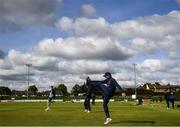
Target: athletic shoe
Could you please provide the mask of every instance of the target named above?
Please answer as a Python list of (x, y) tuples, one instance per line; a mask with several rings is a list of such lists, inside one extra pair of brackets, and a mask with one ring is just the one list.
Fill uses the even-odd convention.
[(88, 112), (88, 110), (84, 110), (84, 112)]
[(105, 125), (109, 124), (112, 120), (111, 118), (107, 118), (105, 122), (104, 123)]
[(46, 108), (45, 111), (48, 112), (50, 111), (50, 108)]
[(87, 113), (88, 113), (92, 112), (88, 110)]

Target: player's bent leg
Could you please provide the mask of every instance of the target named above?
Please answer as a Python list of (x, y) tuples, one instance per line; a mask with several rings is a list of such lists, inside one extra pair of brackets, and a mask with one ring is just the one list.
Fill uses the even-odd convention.
[(51, 101), (52, 103), (52, 98), (48, 98), (47, 104), (47, 108), (45, 110), (46, 112), (50, 111)]

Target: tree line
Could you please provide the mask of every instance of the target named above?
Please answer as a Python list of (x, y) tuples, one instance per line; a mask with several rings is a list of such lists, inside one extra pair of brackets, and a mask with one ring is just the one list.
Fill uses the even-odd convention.
[[(72, 87), (71, 91), (68, 91), (66, 85), (64, 84), (59, 84), (54, 87), (54, 88), (56, 92), (56, 95), (59, 96), (65, 97), (73, 95), (73, 96), (77, 96), (81, 95), (82, 96), (87, 91), (87, 87), (84, 83), (83, 85), (76, 84)], [(22, 91), (14, 90), (9, 89), (8, 87), (0, 86), (0, 96), (7, 96), (5, 95), (12, 96), (27, 96), (27, 90)], [(39, 92), (37, 87), (36, 85), (32, 85), (28, 87), (28, 90), (29, 96), (47, 96), (49, 93), (50, 89), (48, 90)], [(138, 96), (153, 96), (162, 95), (165, 93), (156, 93), (150, 90), (142, 89), (137, 89)], [(125, 91), (126, 96), (130, 96), (135, 93), (135, 89), (133, 88), (124, 88), (124, 93)], [(96, 95), (101, 95), (99, 91), (95, 89), (94, 91)], [(154, 84), (158, 86), (162, 85), (158, 82), (155, 82)], [(147, 85), (151, 85), (152, 83), (144, 83), (143, 87), (144, 86)], [(169, 86), (171, 85), (169, 84), (168, 84)], [(179, 94), (180, 92), (180, 91), (178, 92)], [(117, 95), (119, 95), (118, 92)]]
[[(79, 93), (85, 93), (87, 90), (87, 88), (85, 84), (82, 85), (76, 84), (73, 86), (71, 91), (69, 92), (67, 89), (66, 85), (62, 84), (59, 84), (53, 88), (55, 89), (57, 95), (66, 96), (72, 95), (77, 96), (78, 96)], [(16, 90), (12, 90), (9, 88), (4, 86), (0, 86), (0, 96), (5, 95), (14, 95), (18, 96), (27, 95), (27, 90), (21, 91)], [(48, 94), (50, 90), (42, 91), (43, 92), (38, 92), (38, 89), (36, 85), (32, 85), (28, 87), (28, 92), (30, 96), (39, 96), (43, 94)]]

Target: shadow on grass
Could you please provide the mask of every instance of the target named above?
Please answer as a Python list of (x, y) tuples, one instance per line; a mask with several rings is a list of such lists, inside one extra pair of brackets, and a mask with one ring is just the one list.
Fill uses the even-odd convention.
[(129, 121), (118, 121), (120, 122), (116, 121), (111, 123), (112, 124), (116, 124), (125, 123), (129, 123), (142, 124), (147, 124), (147, 123), (151, 124), (155, 124), (155, 121), (138, 121), (133, 120)]
[(137, 121), (133, 120), (135, 121), (131, 120), (133, 121), (126, 121), (129, 123), (146, 123), (155, 124), (155, 121)]
[(57, 109), (59, 110), (55, 110), (61, 112), (65, 111), (66, 112), (72, 112), (76, 110), (70, 110), (66, 109), (68, 110), (64, 109)]
[(101, 113), (105, 111), (103, 111), (91, 111), (95, 113)]

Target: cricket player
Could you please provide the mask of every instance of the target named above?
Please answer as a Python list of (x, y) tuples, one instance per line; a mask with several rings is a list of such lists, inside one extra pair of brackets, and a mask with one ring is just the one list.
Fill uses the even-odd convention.
[(95, 81), (91, 80), (88, 76), (86, 79), (87, 86), (88, 85), (90, 85), (100, 90), (100, 91), (103, 95), (103, 106), (106, 118), (106, 122), (105, 120), (104, 124), (107, 124), (111, 122), (113, 120), (110, 117), (108, 106), (109, 99), (110, 100), (113, 96), (115, 92), (117, 86), (119, 90), (122, 91), (122, 88), (121, 87), (114, 78), (113, 79), (110, 72), (107, 72), (104, 74), (105, 80), (101, 81)]
[(92, 98), (92, 93), (93, 95), (94, 90), (93, 86), (86, 84), (87, 86), (87, 91), (85, 95), (84, 105), (85, 111), (85, 112), (90, 113), (91, 111), (90, 99)]
[(53, 100), (54, 98), (55, 100), (55, 95), (56, 97), (55, 92), (55, 91), (53, 87), (54, 86), (51, 86), (51, 90), (48, 96), (47, 107), (45, 110), (46, 112), (50, 111), (50, 107)]

